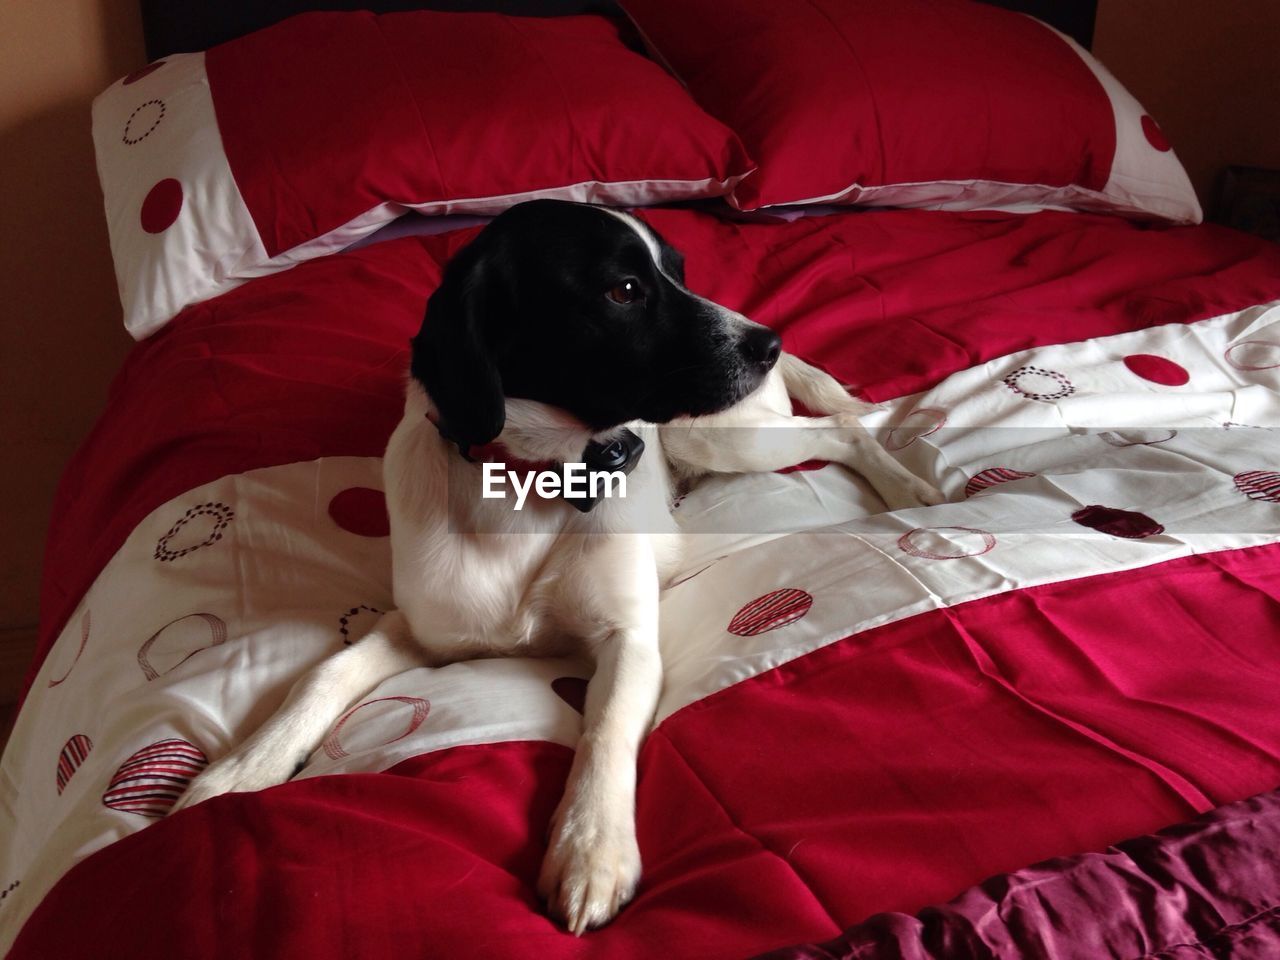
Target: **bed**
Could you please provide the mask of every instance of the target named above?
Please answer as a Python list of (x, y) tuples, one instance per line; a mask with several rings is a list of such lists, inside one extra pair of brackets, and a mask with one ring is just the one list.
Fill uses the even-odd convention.
[[(1021, 14), (971, 2), (738, 4), (730, 22), (719, 0), (636, 0), (623, 6), (513, 4), (503, 13), (315, 13), (250, 4), (203, 24), (147, 4), (150, 65), (111, 86), (94, 105), (95, 139), (127, 325), (138, 340), (59, 489), (45, 558), (41, 647), (0, 773), (0, 947), (11, 957), (379, 957), (1172, 958), (1280, 956), (1280, 285), (1280, 246), (1206, 223), (1160, 128), (1085, 52), (1091, 20), (1074, 7), (1059, 34)], [(402, 408), (407, 346), (445, 263), (501, 208), (535, 195), (626, 205), (684, 253), (689, 287), (780, 331), (786, 346), (879, 406), (864, 422), (893, 454), (948, 495), (941, 506), (889, 512), (862, 480), (829, 463), (705, 481), (676, 504), (695, 549), (661, 602), (664, 690), (639, 762), (637, 817), (645, 874), (635, 900), (608, 926), (575, 939), (547, 918), (534, 891), (548, 823), (571, 762), (589, 670), (574, 660), (483, 660), (398, 675), (352, 705), (292, 781), (262, 792), (224, 796), (165, 818), (187, 781), (270, 715), (302, 671), (360, 637), (393, 602), (380, 455)], [(939, 73), (904, 75), (908, 45)]]

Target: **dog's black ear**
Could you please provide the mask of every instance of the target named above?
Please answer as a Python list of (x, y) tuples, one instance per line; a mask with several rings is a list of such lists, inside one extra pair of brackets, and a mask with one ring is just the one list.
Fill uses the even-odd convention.
[(444, 269), (442, 282), (429, 299), (420, 331), (412, 341), (411, 375), (423, 385), (438, 411), (440, 433), (466, 456), (470, 447), (488, 443), (498, 436), (505, 424), (505, 397), (494, 351), (500, 327), (504, 322), (502, 311), (510, 307), (506, 295), (507, 280), (500, 265), (493, 261), (481, 236), (457, 254)]

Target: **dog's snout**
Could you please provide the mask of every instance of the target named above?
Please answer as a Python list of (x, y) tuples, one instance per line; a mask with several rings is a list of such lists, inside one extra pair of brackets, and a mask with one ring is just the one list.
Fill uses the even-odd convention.
[(739, 344), (740, 351), (746, 360), (769, 370), (775, 365), (781, 353), (782, 341), (778, 334), (766, 327), (754, 327), (746, 332)]

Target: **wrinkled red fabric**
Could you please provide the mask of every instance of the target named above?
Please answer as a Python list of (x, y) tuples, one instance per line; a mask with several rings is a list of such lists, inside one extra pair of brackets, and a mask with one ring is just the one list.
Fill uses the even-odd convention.
[[(104, 947), (134, 959), (241, 957), (378, 960), (407, 957), (740, 958), (806, 940), (828, 940), (871, 914), (909, 914), (982, 883), (942, 910), (877, 920), (851, 934), (864, 952), (798, 951), (798, 957), (931, 957), (904, 947), (996, 937), (1005, 957), (1184, 956), (1186, 934), (1235, 936), (1230, 927), (1280, 904), (1280, 876), (1274, 856), (1280, 801), (1218, 813), (1209, 833), (1185, 826), (1160, 850), (1139, 839), (1097, 859), (1085, 858), (983, 880), (1036, 861), (1097, 850), (1271, 788), (1280, 778), (1280, 661), (1273, 650), (1280, 616), (1280, 545), (1205, 555), (985, 598), (868, 630), (714, 694), (670, 716), (648, 739), (640, 757), (637, 814), (645, 876), (635, 901), (608, 927), (575, 940), (546, 918), (533, 893), (546, 830), (572, 759), (569, 749), (536, 741), (460, 747), (411, 759), (383, 774), (308, 778), (258, 793), (221, 796), (124, 838), (74, 866), (31, 916), (9, 960), (98, 958)], [(1133, 953), (1080, 952), (1090, 943), (1141, 947)], [(1051, 953), (1045, 945), (1070, 944), (1075, 952)]]
[(1280, 862), (1272, 853), (1280, 847), (1280, 792), (1275, 791), (1224, 806), (1192, 821), (1114, 845), (1104, 851), (1051, 860), (985, 881), (946, 904), (910, 916), (899, 912), (875, 915), (833, 941), (775, 950), (757, 960), (951, 960), (958, 957), (985, 957), (994, 960), (1095, 960), (1114, 957), (1129, 960), (1217, 960), (1274, 960), (1280, 952)]

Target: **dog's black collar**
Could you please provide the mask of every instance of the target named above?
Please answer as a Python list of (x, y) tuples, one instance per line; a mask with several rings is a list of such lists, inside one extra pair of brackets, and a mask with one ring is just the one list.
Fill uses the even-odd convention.
[[(620, 472), (625, 475), (631, 473), (643, 454), (645, 447), (643, 440), (631, 430), (624, 428), (609, 442), (592, 441), (587, 444), (581, 456), (589, 475), (595, 472)], [(582, 498), (569, 497), (561, 493), (562, 498), (584, 513), (590, 512), (602, 499), (603, 494), (599, 493), (593, 497), (589, 493)]]
[[(579, 459), (585, 466), (588, 474), (599, 472), (620, 472), (625, 475), (630, 474), (640, 460), (645, 448), (643, 440), (634, 432), (623, 427), (612, 439), (606, 442), (592, 441), (587, 444)], [(447, 433), (437, 418), (428, 413), (427, 418), (436, 428), (442, 438), (456, 446), (461, 456), (469, 462), (479, 462), (483, 460), (500, 460), (499, 456), (474, 455), (487, 447), (490, 453), (496, 453), (493, 448), (505, 449), (499, 444), (486, 444), (482, 449), (460, 443)], [(582, 497), (568, 496), (562, 489), (560, 497), (583, 513), (589, 513), (604, 497), (603, 491), (592, 497), (589, 492)], [(544, 464), (528, 464), (530, 468), (563, 469), (563, 463), (549, 462)]]

